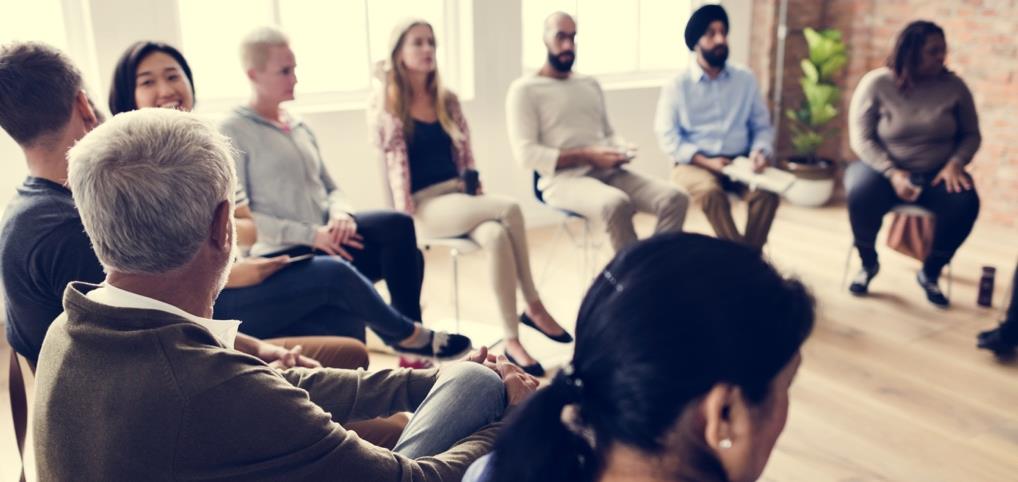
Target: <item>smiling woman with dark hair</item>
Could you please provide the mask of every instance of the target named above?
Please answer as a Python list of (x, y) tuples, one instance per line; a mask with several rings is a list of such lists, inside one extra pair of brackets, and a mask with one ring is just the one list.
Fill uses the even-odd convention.
[(814, 300), (800, 281), (784, 278), (754, 250), (736, 243), (693, 234), (661, 234), (621, 251), (596, 279), (584, 298), (577, 320), (575, 353), (570, 364), (516, 412), (496, 443), (493, 455), (470, 468), (463, 481), (507, 482), (623, 480), (672, 481), (754, 481), (760, 476), (788, 416), (790, 386), (801, 362), (800, 348), (814, 325)]
[(193, 109), (195, 96), (195, 86), (192, 72), (184, 56), (175, 48), (167, 44), (150, 41), (139, 41), (128, 48), (119, 59), (114, 71), (109, 100), (109, 107), (112, 114), (136, 110), (145, 101), (139, 102), (139, 98), (145, 99), (155, 94), (156, 79), (164, 80), (172, 86), (176, 99), (177, 105), (155, 105), (159, 107), (174, 107), (188, 112)]
[(932, 211), (936, 218), (932, 249), (916, 279), (930, 302), (945, 308), (949, 302), (937, 285), (940, 273), (969, 234), (978, 215), (980, 203), (974, 184), (965, 167), (971, 162), (981, 143), (978, 117), (971, 92), (961, 79), (945, 67), (947, 45), (944, 31), (931, 21), (914, 21), (901, 32), (885, 67), (869, 72), (861, 79), (853, 95), (849, 113), (850, 146), (862, 160), (849, 166), (845, 175), (849, 214), (856, 247), (863, 267), (850, 286), (852, 294), (866, 295), (870, 282), (880, 269), (874, 244), (884, 215), (897, 204), (914, 203)]

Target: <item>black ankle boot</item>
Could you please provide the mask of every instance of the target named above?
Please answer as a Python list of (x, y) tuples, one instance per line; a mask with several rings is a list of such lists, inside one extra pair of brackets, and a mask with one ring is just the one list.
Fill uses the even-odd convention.
[(879, 264), (875, 264), (874, 266), (868, 267), (864, 265), (853, 279), (849, 287), (851, 293), (857, 296), (863, 296), (868, 294), (868, 285), (879, 272)]
[(924, 291), (929, 302), (940, 308), (947, 308), (949, 305), (949, 301), (939, 288), (936, 278), (929, 278), (924, 270), (920, 270), (917, 274), (917, 282)]
[(1008, 325), (1018, 323), (1006, 321), (1000, 324), (997, 328), (979, 333), (977, 340), (979, 348), (992, 351), (998, 357), (1005, 357), (1012, 356), (1018, 348), (1018, 329), (1014, 329), (1008, 330), (1008, 328), (1018, 328), (1018, 327)]

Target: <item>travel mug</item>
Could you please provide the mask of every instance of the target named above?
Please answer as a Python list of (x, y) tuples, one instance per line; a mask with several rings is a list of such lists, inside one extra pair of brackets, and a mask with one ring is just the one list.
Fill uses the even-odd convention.
[(989, 266), (984, 266), (982, 269), (982, 274), (980, 280), (977, 301), (977, 305), (984, 307), (991, 307), (994, 288), (995, 267)]

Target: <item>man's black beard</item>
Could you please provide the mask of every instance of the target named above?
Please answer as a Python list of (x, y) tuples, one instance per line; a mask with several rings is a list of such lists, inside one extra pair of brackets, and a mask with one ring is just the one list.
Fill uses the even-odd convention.
[(710, 50), (703, 50), (702, 53), (704, 59), (710, 67), (718, 68), (722, 68), (724, 67), (729, 54), (727, 46), (722, 45)]
[[(556, 55), (548, 51), (548, 63), (557, 71), (561, 73), (569, 73), (575, 61), (575, 53), (572, 51), (565, 51)], [(570, 59), (567, 61), (560, 60), (560, 56), (567, 53), (572, 54)]]

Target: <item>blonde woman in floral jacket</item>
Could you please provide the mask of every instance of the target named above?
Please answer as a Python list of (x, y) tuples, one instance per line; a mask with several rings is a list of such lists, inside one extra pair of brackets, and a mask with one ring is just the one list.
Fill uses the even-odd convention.
[[(418, 231), (424, 237), (468, 236), (485, 248), (490, 257), (492, 278), (505, 331), (507, 356), (530, 373), (540, 376), (544, 369), (524, 348), (518, 339), (518, 322), (534, 327), (553, 340), (568, 343), (573, 339), (546, 310), (535, 287), (530, 267), (524, 220), (517, 201), (507, 197), (484, 194), (478, 180), (475, 193), (468, 194), (463, 175), (474, 169), (469, 130), (456, 94), (443, 88), (437, 71), (435, 37), (431, 25), (424, 20), (412, 19), (397, 26), (392, 33), (390, 55), (380, 70), (384, 85), (373, 95), (368, 112), (373, 141), (380, 151), (387, 168), (387, 177), (395, 208), (414, 216)], [(517, 286), (528, 304), (522, 315), (517, 315), (516, 294)]]

